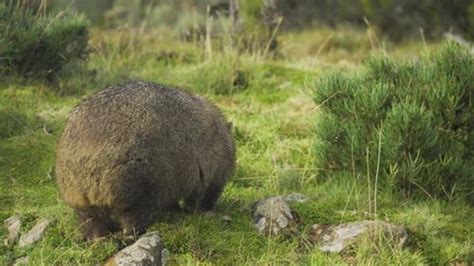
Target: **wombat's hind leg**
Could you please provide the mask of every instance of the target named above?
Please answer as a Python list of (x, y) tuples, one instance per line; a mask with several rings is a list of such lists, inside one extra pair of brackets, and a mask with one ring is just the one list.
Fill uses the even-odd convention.
[(200, 201), (200, 209), (204, 211), (208, 211), (214, 208), (217, 201), (219, 197), (222, 192), (224, 185), (216, 184), (210, 184), (206, 190), (203, 196)]
[(147, 226), (152, 222), (153, 218), (153, 210), (142, 206), (135, 209), (129, 210), (121, 214), (118, 222), (119, 222), (122, 232), (126, 236), (137, 236), (144, 233)]
[(91, 210), (75, 210), (78, 217), (80, 227), (87, 241), (93, 241), (106, 235), (109, 231), (107, 222), (100, 218), (95, 211)]
[(187, 198), (186, 202), (189, 207), (197, 210), (204, 211), (209, 211), (213, 209), (223, 189), (223, 185), (214, 184), (210, 184), (204, 191), (201, 195), (197, 195), (197, 193), (193, 193)]

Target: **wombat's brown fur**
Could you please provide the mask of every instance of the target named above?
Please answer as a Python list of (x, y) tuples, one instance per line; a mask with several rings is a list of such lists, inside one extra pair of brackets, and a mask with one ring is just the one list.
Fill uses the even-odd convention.
[(202, 98), (194, 96), (180, 90), (152, 83), (137, 81), (109, 87), (83, 101), (71, 114), (57, 148), (56, 173), (58, 186), (64, 199), (77, 213), (87, 239), (91, 240), (120, 229), (126, 234), (141, 233), (152, 221), (155, 215), (161, 210), (175, 208), (181, 199), (190, 207), (208, 211), (213, 207), (235, 166), (234, 148), (232, 138), (223, 117), (215, 106)]

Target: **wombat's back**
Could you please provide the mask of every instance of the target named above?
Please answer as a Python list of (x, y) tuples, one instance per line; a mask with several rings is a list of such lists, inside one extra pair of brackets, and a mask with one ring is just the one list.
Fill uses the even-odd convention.
[(118, 224), (123, 229), (126, 223), (136, 224), (137, 222), (122, 222), (125, 213), (141, 208), (138, 214), (133, 214), (134, 220), (145, 220), (147, 225), (151, 218), (145, 212), (154, 213), (158, 210), (175, 206), (180, 199), (193, 200), (206, 204), (202, 196), (210, 190), (216, 190), (217, 195), (212, 201), (211, 208), (234, 167), (234, 150), (232, 140), (222, 116), (216, 107), (203, 99), (175, 89), (156, 84), (144, 82), (131, 82), (121, 85), (109, 87), (85, 100), (72, 112), (59, 143), (57, 151), (57, 183), (65, 201), (79, 212), (93, 208), (96, 214), (109, 223)]

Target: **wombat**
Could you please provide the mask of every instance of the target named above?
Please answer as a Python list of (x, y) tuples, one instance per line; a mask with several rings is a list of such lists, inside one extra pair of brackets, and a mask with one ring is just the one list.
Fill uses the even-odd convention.
[(86, 238), (91, 241), (110, 232), (121, 231), (126, 235), (143, 233), (146, 228), (161, 211), (178, 207), (178, 202), (181, 201), (191, 208), (205, 211), (213, 208), (228, 178), (233, 172), (235, 165), (234, 145), (228, 126), (217, 107), (204, 99), (172, 87), (141, 81), (136, 81), (110, 86), (81, 102), (71, 113), (57, 147), (56, 172), (57, 182), (60, 192), (66, 203), (74, 209), (78, 216)]

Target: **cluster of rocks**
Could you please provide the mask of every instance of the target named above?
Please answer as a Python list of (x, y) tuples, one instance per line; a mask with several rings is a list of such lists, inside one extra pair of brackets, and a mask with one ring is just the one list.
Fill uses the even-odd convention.
[[(357, 245), (367, 239), (378, 239), (382, 236), (386, 240), (390, 241), (401, 248), (407, 242), (408, 236), (407, 230), (402, 226), (379, 221), (364, 220), (356, 222), (331, 225), (313, 224), (306, 233), (306, 238), (320, 250), (324, 252), (342, 252), (353, 246)], [(288, 202), (296, 202), (301, 203), (310, 200), (306, 196), (299, 194), (291, 194), (286, 196), (273, 196), (255, 202), (252, 207), (252, 217), (258, 232), (268, 236), (276, 236), (281, 234), (298, 232), (301, 224), (297, 214), (289, 207)], [(105, 265), (165, 265), (169, 254), (157, 232), (151, 232), (142, 236), (134, 243), (121, 250), (107, 260)], [(21, 234), (22, 221), (20, 216), (15, 215), (5, 220), (5, 226), (8, 231), (8, 236), (4, 241), (5, 245), (11, 247), (17, 242), (19, 247), (26, 247), (30, 246), (42, 238), (46, 230), (52, 221), (47, 219), (40, 219), (26, 234)], [(23, 265), (28, 263), (28, 257), (23, 257), (16, 260), (15, 265)], [(230, 217), (225, 216), (224, 221), (233, 221)]]
[[(332, 225), (313, 224), (307, 234), (307, 239), (319, 249), (324, 252), (342, 252), (353, 246), (357, 245), (367, 239), (372, 240), (383, 238), (400, 247), (404, 246), (408, 239), (407, 229), (403, 226), (390, 224), (385, 222), (379, 221), (364, 220), (362, 221)], [(287, 232), (296, 232), (299, 222), (297, 214), (293, 211), (287, 203), (292, 201), (301, 202), (306, 202), (308, 198), (300, 194), (292, 194), (287, 196), (276, 196), (265, 198), (254, 203), (252, 210), (252, 215), (257, 231), (268, 236), (275, 236)]]
[(53, 221), (48, 219), (43, 218), (38, 221), (27, 233), (20, 235), (21, 228), (22, 224), (22, 220), (20, 216), (16, 215), (10, 217), (4, 221), (5, 226), (8, 232), (8, 235), (4, 241), (4, 244), (9, 247), (12, 247), (18, 240), (18, 245), (21, 247), (26, 247), (30, 246), (39, 240), (43, 237), (44, 233), (48, 227)]
[[(118, 252), (106, 261), (106, 265), (165, 265), (169, 253), (167, 249), (165, 249), (158, 232), (151, 232), (142, 236), (134, 243)], [(15, 214), (4, 221), (4, 225), (8, 232), (7, 236), (4, 240), (4, 244), (9, 247), (13, 247), (18, 241), (18, 246), (22, 248), (26, 248), (31, 246), (38, 241), (42, 239), (48, 227), (52, 224), (52, 220), (43, 218), (38, 220), (36, 223), (28, 232), (21, 234), (22, 222), (22, 218)], [(29, 261), (29, 257), (27, 255), (16, 260), (13, 265), (28, 265)]]
[[(43, 218), (37, 221), (37, 223), (27, 232), (21, 235), (22, 220), (20, 216), (15, 215), (8, 218), (3, 222), (8, 232), (7, 236), (4, 240), (4, 244), (9, 247), (13, 246), (18, 242), (18, 247), (26, 248), (32, 245), (38, 241), (43, 237), (46, 230), (53, 221), (48, 219)], [(19, 258), (15, 261), (14, 265), (27, 265), (29, 260), (28, 256)]]

